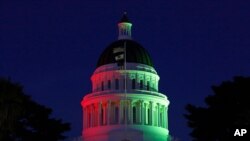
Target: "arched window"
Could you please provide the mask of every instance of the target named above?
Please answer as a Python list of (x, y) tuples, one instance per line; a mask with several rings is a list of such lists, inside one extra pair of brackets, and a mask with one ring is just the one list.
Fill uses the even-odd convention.
[(143, 89), (143, 80), (140, 80), (140, 89)]
[(136, 123), (136, 107), (134, 105), (133, 110), (133, 123)]
[(136, 83), (135, 79), (132, 79), (132, 89), (135, 89), (136, 87)]

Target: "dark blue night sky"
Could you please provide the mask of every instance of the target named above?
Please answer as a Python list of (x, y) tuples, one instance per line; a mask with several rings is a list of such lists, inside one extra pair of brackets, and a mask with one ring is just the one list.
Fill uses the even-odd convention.
[(133, 38), (145, 47), (149, 52), (154, 62), (154, 66), (160, 77), (160, 91), (166, 94), (170, 101), (169, 114), (170, 134), (184, 141), (192, 140), (188, 135), (190, 131), (183, 116), (185, 112), (184, 107), (188, 103), (204, 106), (203, 98), (212, 93), (210, 85), (218, 85), (225, 80), (232, 80), (232, 77), (238, 75), (250, 77), (250, 3), (246, 1), (218, 0), (199, 1), (195, 0), (160, 0), (156, 1), (114, 0), (42, 0), (38, 1), (30, 0), (1, 0), (0, 5), (0, 76), (10, 77), (13, 81), (21, 83), (25, 88), (26, 93), (38, 102), (52, 108), (54, 112), (53, 116), (63, 118), (63, 120), (72, 123), (72, 130), (66, 134), (72, 136), (80, 136), (82, 127), (82, 113), (80, 102), (83, 96), (91, 91), (90, 78), (95, 68), (99, 56), (106, 46), (117, 39), (118, 34), (117, 23), (125, 10), (133, 24), (132, 33)]

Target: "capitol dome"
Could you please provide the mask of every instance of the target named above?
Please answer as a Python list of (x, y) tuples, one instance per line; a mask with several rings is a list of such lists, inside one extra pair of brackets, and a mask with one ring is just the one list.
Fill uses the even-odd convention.
[[(115, 56), (116, 55), (114, 52), (115, 48), (119, 48), (119, 47), (123, 48), (126, 45), (126, 62), (132, 63), (136, 63), (143, 64), (153, 67), (153, 65), (151, 57), (150, 58), (149, 54), (140, 44), (133, 40), (128, 40), (124, 39), (122, 40), (118, 40), (112, 43), (104, 50), (100, 56), (99, 61), (98, 59), (97, 67), (99, 67), (103, 65), (114, 63), (117, 63), (117, 59), (116, 61)], [(126, 41), (126, 44), (125, 43)]]
[(118, 24), (119, 35), (118, 40), (113, 42), (108, 46), (104, 50), (99, 57), (96, 68), (91, 77), (92, 91), (84, 96), (81, 102), (83, 113), (83, 121), (82, 140), (85, 141), (169, 141), (170, 137), (168, 127), (168, 111), (169, 101), (166, 95), (159, 91), (159, 82), (160, 78), (153, 66), (152, 60), (148, 52), (138, 43), (132, 39), (131, 32), (132, 23), (127, 18), (125, 13)]

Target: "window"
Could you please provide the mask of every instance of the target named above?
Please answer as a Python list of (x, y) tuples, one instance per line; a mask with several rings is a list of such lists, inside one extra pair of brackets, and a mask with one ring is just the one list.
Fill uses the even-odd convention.
[(108, 89), (111, 89), (111, 80), (108, 80)]
[(101, 122), (100, 120), (101, 123), (99, 124), (103, 125), (104, 122), (103, 121), (104, 118), (102, 117), (104, 117), (103, 108), (101, 108)]
[(154, 120), (154, 126), (157, 126), (158, 121), (158, 117), (157, 108), (156, 106), (154, 112), (153, 110)]
[(136, 85), (135, 87), (136, 84), (135, 79), (132, 79), (132, 89), (135, 89)]
[(150, 109), (148, 107), (147, 112), (147, 124), (150, 124)]
[(119, 80), (117, 79), (115, 79), (115, 89), (118, 90), (119, 88)]
[(155, 88), (154, 83), (151, 83), (152, 90), (155, 91)]
[(147, 89), (149, 92), (150, 88), (150, 83), (151, 82), (147, 81)]
[(136, 107), (134, 105), (133, 110), (133, 123), (136, 123)]
[(128, 116), (129, 116), (128, 110), (126, 105), (123, 109), (123, 120), (124, 122), (122, 123), (128, 123), (129, 119), (128, 121), (129, 118)]
[(162, 115), (162, 113), (160, 113), (159, 126), (159, 127), (163, 127), (162, 120), (163, 120)]
[(122, 123), (126, 123), (125, 122), (126, 116), (125, 118), (126, 114), (125, 107), (123, 109), (123, 116)]
[(140, 80), (140, 89), (143, 89), (143, 80)]
[(115, 123), (118, 123), (119, 121), (119, 108), (117, 107), (115, 107)]
[(88, 127), (91, 127), (91, 113), (89, 111), (88, 116), (88, 124), (87, 122)]
[(101, 87), (102, 92), (104, 89), (104, 82), (102, 80)]

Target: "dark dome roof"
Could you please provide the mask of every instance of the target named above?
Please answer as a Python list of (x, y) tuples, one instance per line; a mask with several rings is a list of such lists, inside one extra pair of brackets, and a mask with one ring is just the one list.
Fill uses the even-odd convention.
[(98, 67), (104, 65), (113, 63), (117, 63), (119, 61), (116, 61), (115, 57), (118, 55), (114, 53), (114, 50), (115, 48), (124, 47), (124, 43), (126, 42), (126, 62), (137, 63), (153, 66), (152, 60), (151, 59), (147, 51), (138, 43), (132, 40), (119, 40), (110, 44), (102, 53), (98, 61), (97, 66)]

